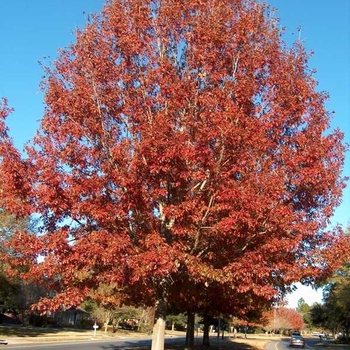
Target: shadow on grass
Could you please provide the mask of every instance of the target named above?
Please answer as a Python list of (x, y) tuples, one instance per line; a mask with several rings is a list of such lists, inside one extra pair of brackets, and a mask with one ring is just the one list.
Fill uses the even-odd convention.
[[(49, 339), (50, 337), (57, 338), (55, 337), (68, 338), (74, 338), (87, 336), (91, 336), (93, 331), (92, 329), (67, 328), (61, 327), (41, 327), (27, 326), (8, 324), (4, 323), (0, 325), (0, 338), (7, 337), (20, 337), (24, 338), (29, 337), (33, 338), (40, 337)], [(98, 332), (98, 335), (103, 337), (107, 336), (110, 337), (123, 335), (124, 336), (128, 335), (131, 336), (140, 334), (139, 332), (119, 330), (114, 333), (110, 333)]]
[[(200, 338), (195, 338), (195, 344), (192, 350), (256, 350), (263, 350), (267, 349), (266, 345), (270, 341), (265, 339), (246, 339), (242, 340), (236, 339), (227, 336), (223, 338), (225, 339), (214, 337), (210, 337), (210, 346), (203, 346)], [(164, 350), (182, 350), (186, 348), (183, 340), (174, 342), (170, 341), (165, 343)], [(123, 350), (150, 350), (150, 346), (140, 346), (136, 345), (136, 349), (135, 349), (134, 345), (132, 348), (127, 346), (122, 348)]]
[(35, 327), (31, 326), (13, 325), (0, 324), (0, 336), (5, 336), (28, 337), (34, 337), (45, 336), (56, 335), (61, 333), (80, 334), (84, 334), (91, 331), (79, 329), (74, 329), (48, 328)]
[[(212, 338), (210, 341), (210, 346), (203, 346), (201, 341), (197, 341), (192, 349), (193, 350), (254, 350), (262, 350), (266, 348), (258, 346), (252, 346), (251, 344), (235, 342), (228, 338), (225, 338), (225, 340), (217, 340)], [(145, 345), (142, 341), (138, 343), (126, 344), (121, 347), (110, 347), (108, 346), (102, 348), (104, 349), (141, 350), (150, 350), (150, 345)], [(166, 342), (164, 346), (164, 350), (183, 350), (186, 348), (184, 342), (185, 341), (179, 341), (175, 342)]]

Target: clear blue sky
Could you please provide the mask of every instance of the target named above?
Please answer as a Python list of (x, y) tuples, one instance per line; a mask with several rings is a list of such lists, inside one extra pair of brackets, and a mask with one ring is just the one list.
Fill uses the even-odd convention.
[[(58, 48), (67, 46), (74, 41), (74, 30), (84, 25), (88, 13), (99, 11), (103, 8), (104, 0), (12, 0), (10, 1), (1, 1), (0, 8), (1, 15), (0, 28), (1, 37), (0, 72), (0, 97), (7, 97), (11, 106), (15, 108), (15, 112), (9, 119), (11, 134), (17, 147), (22, 150), (24, 143), (33, 137), (43, 110), (43, 97), (39, 89), (42, 71), (38, 63), (45, 57), (55, 58)], [(277, 10), (275, 16), (280, 18), (281, 27), (286, 27), (286, 41), (289, 43), (298, 37), (297, 27), (301, 26), (301, 38), (306, 48), (315, 52), (310, 62), (310, 67), (317, 70), (316, 78), (319, 82), (319, 90), (327, 90), (330, 94), (330, 100), (327, 104), (328, 109), (336, 112), (331, 127), (338, 127), (346, 133), (346, 142), (350, 144), (350, 0), (321, 1), (317, 0), (266, 0)], [(336, 211), (332, 223), (350, 224), (350, 186), (345, 191), (342, 205)], [(348, 152), (344, 174), (350, 177), (350, 156)]]
[[(325, 1), (317, 0), (266, 0), (276, 11), (276, 17), (280, 18), (280, 25), (285, 28), (285, 39), (288, 44), (297, 38), (299, 34), (297, 28), (301, 26), (301, 40), (308, 51), (314, 51), (313, 55), (309, 62), (309, 68), (315, 68), (317, 72), (315, 76), (319, 83), (318, 90), (330, 93), (330, 99), (327, 103), (327, 110), (336, 112), (331, 124), (332, 127), (339, 127), (345, 134), (345, 142), (350, 144), (350, 0), (342, 0)], [(332, 223), (339, 223), (345, 226), (350, 225), (350, 182), (343, 195), (343, 204), (336, 210)], [(346, 155), (346, 162), (343, 176), (350, 176), (350, 154), (349, 151)]]

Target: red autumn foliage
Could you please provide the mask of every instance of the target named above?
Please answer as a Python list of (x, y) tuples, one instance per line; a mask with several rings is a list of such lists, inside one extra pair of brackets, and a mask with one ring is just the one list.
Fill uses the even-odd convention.
[(288, 331), (299, 331), (303, 330), (304, 326), (303, 316), (295, 310), (293, 309), (283, 307), (275, 309), (269, 311), (264, 314), (265, 323), (264, 327), (271, 331), (279, 331), (283, 332)]
[(31, 213), (30, 198), (30, 184), (28, 183), (29, 173), (29, 163), (21, 159), (21, 155), (19, 151), (14, 148), (12, 141), (8, 133), (8, 128), (5, 123), (5, 119), (12, 111), (6, 99), (2, 99), (0, 102), (0, 136), (1, 140), (0, 145), (0, 152), (1, 162), (0, 166), (1, 184), (1, 207), (5, 208), (19, 216), (26, 216)]
[[(270, 302), (284, 293), (289, 284), (300, 280), (324, 278), (338, 265), (346, 245), (340, 228), (327, 231), (330, 217), (340, 201), (344, 182), (340, 175), (344, 159), (343, 135), (339, 130), (329, 130), (330, 115), (325, 108), (326, 94), (316, 91), (316, 82), (307, 66), (308, 56), (299, 42), (287, 49), (267, 6), (249, 0), (163, 1), (114, 0), (107, 3), (101, 16), (95, 16), (83, 31), (77, 31), (77, 42), (63, 51), (52, 67), (48, 67), (43, 85), (46, 107), (38, 134), (27, 149), (27, 157), (22, 159), (7, 136), (3, 120), (0, 153), (1, 206), (19, 215), (38, 214), (42, 217), (41, 235), (37, 237), (19, 231), (9, 243), (18, 253), (12, 263), (32, 263), (26, 275), (40, 279), (56, 292), (54, 299), (45, 299), (38, 305), (41, 309), (78, 304), (104, 283), (115, 286), (115, 292), (135, 303), (167, 302), (168, 297), (197, 302), (206, 295), (212, 300), (219, 295), (241, 300), (240, 309), (256, 300)], [(177, 295), (175, 286), (182, 283), (187, 286)], [(1, 113), (4, 120), (10, 111), (5, 104)], [(38, 255), (45, 257), (43, 262), (33, 263)]]

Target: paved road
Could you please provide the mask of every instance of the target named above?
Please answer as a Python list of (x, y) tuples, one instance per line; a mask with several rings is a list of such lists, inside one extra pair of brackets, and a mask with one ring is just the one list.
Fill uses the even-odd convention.
[[(289, 338), (284, 338), (280, 340), (274, 340), (270, 342), (267, 346), (267, 350), (289, 350), (293, 349), (289, 347)], [(322, 348), (322, 345), (320, 348), (320, 342), (319, 338), (315, 337), (307, 337), (309, 338), (305, 338), (306, 342), (305, 349), (314, 350), (318, 350)]]
[[(16, 350), (33, 349), (43, 350), (47, 349), (60, 350), (116, 350), (116, 349), (120, 350), (121, 347), (125, 348), (140, 347), (146, 347), (150, 346), (151, 342), (151, 337), (144, 338), (136, 337), (138, 338), (118, 339), (118, 338), (106, 340), (102, 340), (92, 339), (88, 341), (60, 342), (37, 343), (33, 343), (11, 344), (11, 338), (8, 345), (0, 345), (0, 350), (4, 349), (5, 350)], [(185, 343), (185, 338), (182, 336), (173, 336), (164, 340), (168, 343), (180, 342)]]

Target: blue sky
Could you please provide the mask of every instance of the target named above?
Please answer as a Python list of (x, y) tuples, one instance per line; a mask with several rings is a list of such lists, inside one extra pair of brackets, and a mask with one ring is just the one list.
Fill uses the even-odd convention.
[[(276, 11), (276, 17), (280, 18), (280, 25), (285, 28), (285, 39), (288, 44), (299, 37), (298, 27), (301, 27), (300, 37), (307, 51), (313, 51), (314, 53), (309, 62), (309, 68), (316, 68), (315, 78), (319, 82), (318, 90), (330, 93), (330, 99), (327, 103), (327, 110), (336, 112), (331, 124), (332, 128), (339, 127), (345, 134), (345, 142), (350, 144), (350, 0), (323, 1), (317, 0), (266, 0)], [(336, 211), (332, 220), (333, 224), (340, 223), (345, 226), (350, 225), (350, 186), (344, 192), (342, 204)], [(350, 176), (350, 152), (346, 156), (346, 162), (344, 170), (344, 176)]]
[[(7, 97), (11, 106), (16, 110), (7, 121), (16, 147), (22, 150), (24, 144), (34, 136), (43, 110), (43, 98), (39, 86), (42, 74), (42, 70), (38, 62), (47, 57), (54, 59), (59, 48), (67, 46), (74, 41), (74, 30), (84, 25), (88, 14), (102, 10), (104, 0), (12, 0), (10, 1), (1, 1), (0, 8), (1, 15), (0, 28), (1, 37), (0, 72), (0, 97)], [(297, 27), (301, 27), (300, 36), (307, 50), (315, 52), (308, 66), (317, 70), (316, 78), (319, 82), (319, 89), (330, 92), (330, 100), (327, 104), (327, 108), (336, 112), (331, 127), (338, 127), (346, 133), (345, 141), (350, 144), (350, 0), (321, 1), (317, 0), (266, 0), (277, 10), (275, 16), (279, 18), (281, 27), (286, 27), (285, 40), (290, 43), (298, 37)], [(332, 221), (347, 226), (350, 222), (350, 186), (344, 192), (343, 203), (336, 211)], [(350, 176), (350, 156), (348, 152), (343, 175)]]

